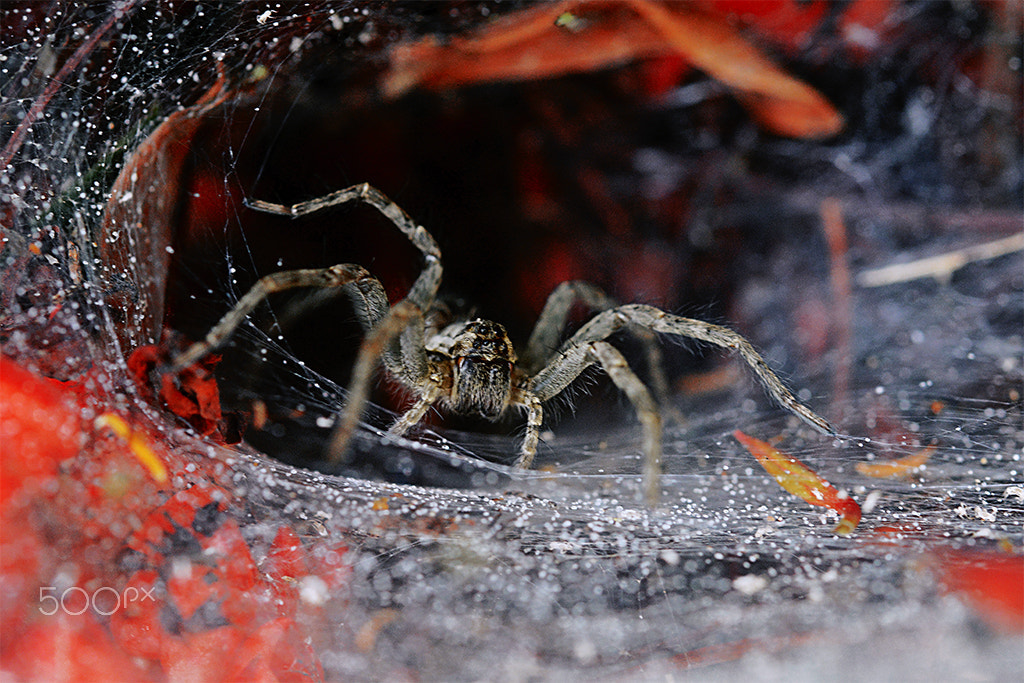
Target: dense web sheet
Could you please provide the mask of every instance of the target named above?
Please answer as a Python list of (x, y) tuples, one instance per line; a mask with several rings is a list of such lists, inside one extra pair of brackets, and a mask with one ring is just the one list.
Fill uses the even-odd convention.
[[(293, 223), (249, 222), (242, 198), (305, 200), (350, 182), (409, 184), (407, 210), (434, 231), (461, 293), (483, 290), (462, 264), (472, 237), (446, 226), (447, 203), (473, 204), (472, 190), (435, 193), (429, 181), (347, 175), (291, 179), (275, 146), (332, 96), (340, 126), (366, 123), (379, 105), (389, 122), (450, 106), (422, 95), (400, 116), (369, 91), (397, 40), (482, 25), (500, 4), (302, 4), (129, 3), (73, 6), (5, 3), (0, 58), (3, 146), (0, 192), (3, 237), (0, 326), (4, 356), (39, 375), (81, 384), (84, 425), (108, 410), (133, 416), (149, 439), (165, 445), (180, 469), (140, 507), (163, 505), (174, 490), (200, 484), (225, 492), (224, 513), (238, 527), (257, 566), (272, 566), (282, 527), (293, 531), (309, 559), (343, 558), (343, 581), (290, 575), (297, 602), (288, 624), (312, 650), (326, 679), (524, 680), (586, 675), (606, 679), (658, 679), (690, 672), (712, 679), (1011, 678), (1021, 670), (1020, 605), (991, 605), (984, 597), (1014, 582), (1024, 542), (1024, 331), (1024, 259), (1020, 247), (922, 276), (880, 284), (870, 272), (1021, 235), (1020, 91), (982, 88), (959, 71), (938, 33), (928, 57), (950, 74), (889, 104), (900, 125), (855, 122), (860, 133), (825, 145), (738, 133), (724, 166), (748, 153), (760, 183), (774, 172), (789, 180), (794, 157), (821, 175), (819, 187), (800, 176), (769, 208), (754, 190), (722, 208), (741, 226), (767, 216), (776, 229), (741, 250), (728, 311), (783, 374), (800, 399), (838, 424), (842, 438), (823, 438), (771, 404), (737, 360), (690, 343), (664, 344), (677, 389), (665, 431), (661, 506), (651, 510), (640, 501), (640, 432), (625, 400), (596, 377), (554, 408), (533, 472), (510, 468), (523, 429), (515, 420), (492, 428), (434, 421), (407, 439), (382, 438), (401, 401), (382, 389), (343, 468), (324, 472), (321, 457), (360, 337), (350, 308), (315, 296), (271, 302), (238, 329), (219, 369), (224, 412), (268, 410), (268, 426), (254, 431), (250, 412), (246, 442), (200, 436), (137, 389), (126, 359), (141, 345), (183, 343), (164, 329), (196, 339), (269, 268), (326, 265), (348, 248), (398, 296), (417, 274), (415, 254), (358, 210), (337, 212), (309, 239)], [(772, 442), (857, 499), (865, 514), (852, 536), (835, 536), (836, 514), (786, 494), (731, 434), (736, 429)], [(613, 180), (651, 198), (673, 184), (722, 182), (690, 173), (693, 147), (634, 150), (633, 167)], [(899, 5), (893, 21), (960, 22), (978, 43), (1021, 40), (999, 32), (999, 13), (983, 21), (950, 7), (935, 16)], [(826, 196), (837, 197), (850, 238), (846, 294), (821, 226)], [(856, 466), (912, 456), (935, 444), (927, 465), (891, 479), (869, 476)], [(995, 132), (982, 178), (969, 140), (957, 154), (952, 139), (982, 120)], [(694, 121), (669, 116), (698, 87), (718, 98), (722, 90), (705, 79), (650, 106), (677, 127)], [(511, 276), (479, 302), (499, 315), (523, 280)], [(199, 611), (179, 629), (195, 635), (226, 627), (223, 613)], [(323, 355), (319, 335), (289, 332), (331, 314), (340, 320)], [(351, 151), (385, 167), (396, 138)], [(133, 192), (110, 193), (126, 162), (139, 165)], [(183, 121), (146, 156), (137, 153), (176, 112)], [(683, 379), (682, 358), (704, 358), (700, 387)], [(33, 612), (19, 627), (39, 624), (34, 608), (6, 600), (3, 610)], [(122, 557), (107, 578), (124, 582), (132, 571)], [(410, 153), (394, 152), (410, 168), (430, 176)], [(44, 585), (77, 575), (62, 564), (58, 577), (36, 577)], [(312, 251), (267, 239), (284, 232)], [(195, 555), (164, 548), (168, 558), (197, 563)], [(498, 88), (466, 97), (514, 99)], [(882, 116), (882, 104), (860, 110), (865, 119)], [(552, 91), (529, 91), (536, 108)], [(1008, 561), (1010, 580), (992, 577)], [(713, 229), (696, 216), (694, 234)], [(5, 669), (20, 656), (3, 650)], [(99, 513), (98, 526), (122, 524)], [(363, 231), (346, 237), (349, 219)]]

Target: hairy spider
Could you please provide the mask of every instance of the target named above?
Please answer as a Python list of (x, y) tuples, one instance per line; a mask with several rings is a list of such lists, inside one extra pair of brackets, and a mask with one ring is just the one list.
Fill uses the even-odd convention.
[[(297, 287), (342, 288), (352, 300), (358, 318), (366, 334), (355, 363), (348, 400), (335, 425), (327, 456), (330, 462), (340, 461), (359, 421), (377, 364), (382, 361), (391, 375), (414, 392), (416, 401), (389, 429), (389, 435), (401, 435), (418, 423), (435, 403), (454, 413), (496, 419), (510, 408), (521, 408), (526, 413), (526, 431), (515, 467), (530, 468), (536, 452), (543, 415), (542, 404), (558, 395), (587, 368), (598, 363), (631, 401), (643, 426), (643, 486), (646, 498), (653, 505), (658, 499), (661, 468), (661, 415), (656, 401), (616, 348), (604, 340), (620, 329), (629, 328), (647, 342), (656, 391), (664, 391), (664, 381), (657, 364), (656, 333), (687, 337), (736, 351), (779, 404), (824, 434), (837, 434), (828, 422), (797, 401), (747, 340), (728, 328), (693, 319), (676, 316), (647, 305), (618, 305), (595, 286), (582, 282), (564, 282), (549, 296), (522, 355), (518, 357), (502, 325), (481, 318), (440, 326), (432, 315), (442, 275), (441, 253), (433, 237), (385, 195), (366, 183), (290, 206), (256, 200), (248, 203), (251, 208), (270, 213), (298, 217), (356, 200), (371, 205), (393, 222), (421, 253), (426, 264), (405, 298), (391, 306), (380, 282), (358, 264), (339, 264), (328, 268), (284, 271), (262, 277), (205, 336), (171, 361), (170, 371), (177, 371), (197, 361), (222, 344), (253, 309), (270, 294)], [(573, 305), (579, 301), (597, 313), (563, 344), (557, 345)]]

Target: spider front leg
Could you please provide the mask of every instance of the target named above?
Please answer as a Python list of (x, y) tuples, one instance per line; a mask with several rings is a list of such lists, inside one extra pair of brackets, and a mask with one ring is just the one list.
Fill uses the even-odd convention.
[(431, 375), (424, 342), (424, 312), (433, 305), (442, 275), (440, 249), (427, 230), (413, 221), (400, 207), (378, 190), (364, 183), (315, 199), (289, 206), (256, 200), (247, 203), (252, 209), (295, 218), (352, 201), (358, 201), (371, 205), (392, 221), (423, 255), (426, 264), (406, 297), (391, 308), (382, 285), (363, 268), (352, 264), (340, 264), (329, 268), (286, 271), (262, 277), (210, 331), (203, 340), (194, 344), (172, 360), (168, 369), (174, 372), (196, 362), (223, 344), (249, 314), (270, 294), (300, 287), (327, 288), (343, 287), (352, 300), (355, 313), (366, 333), (354, 370), (349, 399), (333, 432), (327, 455), (329, 462), (340, 461), (358, 422), (369, 393), (374, 370), (381, 360), (395, 377), (420, 394), (419, 402), (392, 427), (391, 433), (402, 433), (419, 420), (439, 395), (439, 380)]
[(615, 347), (604, 341), (597, 340), (570, 346), (532, 379), (530, 389), (539, 401), (545, 401), (557, 395), (586, 369), (595, 363), (599, 363), (619, 389), (623, 391), (634, 406), (643, 428), (643, 454), (642, 485), (645, 499), (651, 507), (657, 504), (660, 494), (659, 482), (661, 471), (661, 440), (662, 418), (657, 405), (648, 390), (632, 370), (623, 356)]
[[(549, 295), (535, 325), (519, 363), (531, 374), (538, 371), (551, 360), (558, 348), (558, 342), (564, 330), (573, 307), (578, 302), (584, 304), (593, 314), (618, 307), (618, 303), (597, 286), (584, 281), (566, 281), (559, 284)], [(649, 377), (659, 404), (667, 409), (670, 405), (668, 383), (665, 376), (661, 350), (656, 334), (641, 326), (634, 326), (630, 331), (640, 339), (644, 346)]]
[(404, 299), (389, 309), (382, 288), (379, 295), (356, 303), (356, 313), (367, 335), (362, 345), (354, 368), (348, 401), (335, 426), (327, 453), (327, 460), (332, 463), (340, 462), (355, 430), (369, 394), (374, 370), (382, 359), (391, 374), (419, 394), (418, 402), (391, 427), (389, 434), (402, 434), (419, 421), (439, 395), (436, 378), (432, 379), (424, 345), (424, 312), (432, 309), (442, 277), (441, 253), (437, 243), (424, 227), (419, 225), (399, 206), (369, 184), (363, 183), (314, 199), (288, 206), (259, 200), (248, 202), (249, 207), (264, 212), (296, 218), (353, 201), (369, 204), (390, 220), (424, 256), (424, 267)]
[(753, 371), (765, 389), (779, 404), (823, 434), (834, 436), (838, 433), (827, 421), (799, 402), (775, 374), (749, 341), (731, 329), (702, 321), (673, 315), (650, 306), (634, 304), (611, 309), (596, 316), (579, 330), (562, 348), (567, 349), (592, 341), (605, 339), (619, 329), (628, 325), (639, 325), (655, 332), (694, 339), (736, 351)]
[(511, 402), (524, 408), (527, 416), (526, 433), (520, 450), (520, 454), (513, 466), (519, 469), (529, 469), (532, 465), (536, 452), (543, 420), (543, 410), (540, 398), (526, 387), (515, 387)]
[[(246, 317), (270, 294), (299, 287), (325, 288), (342, 286), (354, 281), (369, 282), (351, 293), (357, 316), (367, 332), (380, 322), (388, 312), (388, 303), (382, 285), (362, 267), (350, 264), (342, 264), (323, 269), (308, 269), (279, 272), (261, 278), (231, 310), (214, 326), (203, 341), (194, 344), (172, 361), (171, 370), (177, 371), (199, 360), (223, 343)], [(423, 255), (426, 264), (406, 298), (412, 300), (421, 311), (430, 309), (440, 284), (442, 272), (439, 247), (424, 227), (417, 225), (404, 210), (371, 185), (364, 183), (343, 189), (321, 197), (288, 206), (259, 200), (246, 200), (247, 206), (262, 212), (297, 218), (336, 206), (356, 201), (371, 205), (393, 222)]]
[(169, 372), (176, 372), (200, 360), (223, 344), (251, 312), (271, 294), (297, 288), (333, 288), (354, 285), (349, 295), (358, 302), (363, 300), (364, 306), (371, 306), (373, 301), (383, 296), (383, 289), (378, 281), (360, 266), (352, 264), (340, 264), (324, 269), (304, 269), (278, 272), (262, 277), (207, 334), (203, 340), (193, 344), (173, 359), (169, 368)]
[(263, 212), (297, 218), (354, 201), (365, 203), (375, 208), (395, 225), (423, 255), (426, 265), (406, 296), (423, 311), (430, 310), (440, 284), (442, 271), (440, 250), (436, 242), (426, 229), (416, 223), (403, 209), (381, 192), (366, 182), (340, 190), (321, 197), (288, 206), (259, 200), (247, 200), (247, 206)]
[(644, 426), (644, 490), (649, 502), (656, 501), (658, 495), (657, 476), (660, 472), (660, 419), (647, 391), (614, 349), (614, 354), (603, 347), (609, 346), (603, 340), (627, 325), (638, 325), (655, 332), (692, 338), (736, 351), (751, 368), (768, 392), (784, 407), (822, 433), (835, 436), (837, 432), (827, 421), (800, 403), (770, 369), (765, 361), (745, 338), (730, 329), (702, 321), (671, 315), (651, 306), (639, 305), (626, 305), (602, 312), (588, 322), (564, 344), (555, 358), (530, 381), (530, 389), (540, 400), (547, 400), (558, 394), (582, 372), (595, 362), (600, 362), (616, 384), (624, 391), (633, 403)]
[(367, 335), (362, 344), (354, 366), (347, 401), (336, 422), (326, 456), (331, 464), (340, 463), (357, 426), (370, 393), (374, 372), (382, 358), (387, 359), (389, 350), (397, 343), (398, 349), (390, 352), (397, 355), (398, 362), (389, 369), (399, 380), (420, 394), (419, 400), (389, 430), (390, 434), (399, 435), (418, 422), (429, 408), (440, 396), (440, 388), (430, 375), (423, 339), (423, 314), (413, 302), (405, 299), (395, 305)]

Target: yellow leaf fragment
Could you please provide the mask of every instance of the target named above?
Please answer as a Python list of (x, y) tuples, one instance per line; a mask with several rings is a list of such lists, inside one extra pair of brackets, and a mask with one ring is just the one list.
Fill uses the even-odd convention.
[(95, 419), (94, 426), (98, 429), (109, 428), (119, 437), (127, 442), (130, 450), (149, 472), (153, 479), (159, 483), (165, 483), (168, 479), (167, 468), (150, 447), (142, 434), (131, 429), (124, 419), (113, 413), (104, 413)]

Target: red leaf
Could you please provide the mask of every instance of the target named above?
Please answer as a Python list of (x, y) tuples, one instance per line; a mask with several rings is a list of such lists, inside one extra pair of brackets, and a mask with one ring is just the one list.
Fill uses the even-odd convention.
[[(219, 397), (219, 389), (212, 371), (220, 360), (220, 356), (212, 355), (175, 373), (160, 373), (160, 367), (169, 363), (169, 355), (164, 348), (151, 345), (137, 347), (128, 358), (127, 364), (143, 395), (152, 401), (158, 399), (160, 403), (176, 415), (186, 420), (202, 436), (222, 436), (221, 430), (223, 419)], [(153, 383), (159, 383), (158, 391), (154, 399)]]
[(169, 680), (176, 681), (206, 681), (211, 682), (233, 680), (240, 666), (234, 655), (246, 637), (240, 630), (232, 626), (226, 626), (195, 634), (186, 634), (181, 637), (168, 639), (162, 655), (163, 668)]
[(964, 595), (994, 627), (1016, 632), (1024, 632), (1024, 556), (977, 551), (944, 551), (934, 555), (933, 559), (937, 565), (941, 580), (948, 590)]
[(76, 455), (84, 440), (80, 408), (58, 388), (59, 383), (36, 376), (5, 357), (0, 356), (0, 441), (3, 445), (0, 449), (0, 505), (6, 503), (13, 493), (24, 485), (37, 484), (54, 473), (60, 462)]
[(206, 552), (216, 559), (218, 571), (222, 574), (226, 582), (234, 589), (240, 591), (246, 591), (252, 589), (256, 584), (259, 578), (259, 571), (250, 553), (248, 545), (242, 536), (237, 523), (232, 520), (227, 520), (211, 536), (209, 541), (206, 545)]
[(308, 574), (306, 553), (299, 538), (290, 528), (281, 526), (278, 530), (270, 551), (263, 565), (264, 571), (275, 579), (285, 578), (292, 579), (300, 579)]
[(215, 574), (208, 568), (196, 562), (179, 562), (173, 564), (171, 568), (171, 575), (167, 581), (167, 593), (178, 613), (186, 621), (190, 619), (198, 608), (208, 602), (216, 601), (220, 597), (221, 591)]
[(166, 603), (162, 596), (158, 594), (160, 580), (156, 570), (146, 569), (135, 573), (121, 591), (123, 606), (110, 615), (110, 630), (122, 649), (129, 655), (153, 661), (158, 660), (165, 646), (165, 640), (172, 637), (162, 625), (160, 614)]
[(11, 672), (16, 680), (45, 681), (99, 681), (136, 680), (144, 677), (144, 672), (115, 644), (110, 636), (89, 613), (76, 616), (63, 615), (58, 612), (20, 634), (5, 633), (0, 667), (6, 672)]

